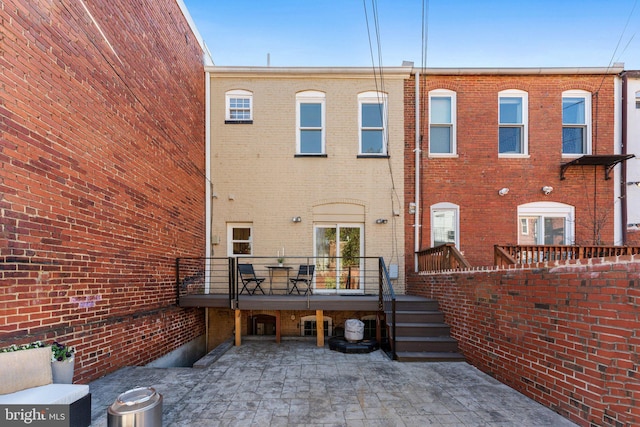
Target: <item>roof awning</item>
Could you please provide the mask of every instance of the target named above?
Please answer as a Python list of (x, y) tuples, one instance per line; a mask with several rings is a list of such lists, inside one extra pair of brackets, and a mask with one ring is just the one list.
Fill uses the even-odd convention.
[(633, 154), (609, 154), (607, 155), (585, 155), (570, 162), (561, 165), (560, 179), (562, 180), (566, 179), (564, 175), (567, 168), (571, 166), (592, 166), (603, 165), (605, 169), (605, 180), (610, 179), (610, 172), (614, 166), (636, 156)]

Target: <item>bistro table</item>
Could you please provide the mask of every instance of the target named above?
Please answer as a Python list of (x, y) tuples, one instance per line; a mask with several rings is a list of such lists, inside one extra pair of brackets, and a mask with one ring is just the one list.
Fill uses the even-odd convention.
[(282, 271), (286, 272), (286, 285), (287, 295), (289, 292), (289, 282), (291, 266), (279, 265), (272, 265), (266, 266), (269, 271), (269, 295), (273, 294), (273, 289), (272, 289), (274, 274), (275, 271)]

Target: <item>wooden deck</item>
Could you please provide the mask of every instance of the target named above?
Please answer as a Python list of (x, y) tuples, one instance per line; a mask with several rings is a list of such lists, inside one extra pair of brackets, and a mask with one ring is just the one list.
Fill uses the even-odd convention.
[[(378, 295), (311, 295), (307, 296), (299, 295), (241, 295), (238, 301), (238, 309), (243, 310), (318, 310), (341, 311), (378, 311)], [(179, 297), (179, 307), (199, 307), (222, 308), (231, 308), (228, 295), (187, 295)]]

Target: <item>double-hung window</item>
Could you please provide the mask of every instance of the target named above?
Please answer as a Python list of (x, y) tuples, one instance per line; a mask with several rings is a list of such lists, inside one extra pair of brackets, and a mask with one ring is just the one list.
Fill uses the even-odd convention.
[(252, 92), (244, 90), (232, 90), (225, 93), (226, 108), (225, 119), (225, 123), (252, 123), (253, 119), (252, 109), (253, 107), (253, 96)]
[(573, 155), (582, 155), (591, 153), (591, 132), (590, 128), (591, 108), (591, 93), (581, 90), (563, 91), (562, 98), (562, 154), (570, 156)]
[(227, 223), (227, 250), (228, 256), (236, 256), (251, 255), (253, 254), (252, 235), (252, 223)]
[(429, 92), (429, 155), (439, 156), (456, 155), (456, 131), (455, 127), (456, 111), (456, 93), (450, 90), (438, 89)]
[(364, 156), (373, 155), (387, 155), (387, 94), (379, 92), (365, 92), (358, 95), (359, 115), (359, 125), (360, 131), (359, 140), (359, 154)]
[(499, 92), (499, 155), (506, 157), (513, 155), (519, 156), (528, 154), (528, 131), (527, 127), (528, 115), (528, 94), (520, 90), (506, 90)]
[(297, 112), (297, 146), (296, 153), (302, 155), (317, 155), (325, 154), (325, 93), (316, 91), (299, 92), (296, 96)]

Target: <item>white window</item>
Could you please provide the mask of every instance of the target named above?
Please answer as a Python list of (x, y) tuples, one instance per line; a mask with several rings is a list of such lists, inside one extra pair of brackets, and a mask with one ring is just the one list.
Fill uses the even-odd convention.
[(452, 155), (456, 153), (456, 128), (455, 124), (456, 118), (456, 93), (450, 90), (438, 89), (429, 92), (429, 155), (440, 156)]
[(226, 114), (225, 121), (231, 123), (251, 123), (253, 119), (252, 109), (253, 97), (253, 93), (245, 90), (232, 90), (226, 92), (225, 96), (226, 102)]
[(325, 154), (325, 130), (324, 126), (325, 118), (325, 93), (316, 91), (299, 92), (296, 96), (297, 146), (297, 154)]
[(562, 155), (582, 155), (591, 153), (591, 93), (581, 90), (563, 91), (562, 98)]
[(528, 154), (528, 93), (520, 90), (506, 90), (499, 92), (499, 154), (501, 157), (516, 156), (520, 156)]
[(358, 95), (359, 115), (359, 126), (360, 130), (359, 137), (360, 142), (359, 147), (359, 155), (387, 155), (387, 137), (386, 133), (387, 129), (387, 94), (379, 92), (365, 92)]
[(575, 210), (573, 206), (561, 203), (551, 202), (535, 202), (518, 206), (518, 217), (520, 225), (518, 236), (518, 245), (570, 245), (574, 243)]
[(228, 256), (249, 256), (253, 254), (252, 249), (253, 249), (252, 240), (252, 223), (229, 223), (227, 226), (227, 250)]
[(433, 247), (448, 243), (452, 243), (459, 248), (459, 206), (452, 203), (448, 203), (444, 202), (435, 204), (431, 206), (431, 247)]
[(637, 91), (635, 94), (635, 103), (636, 109), (640, 109), (640, 91)]

